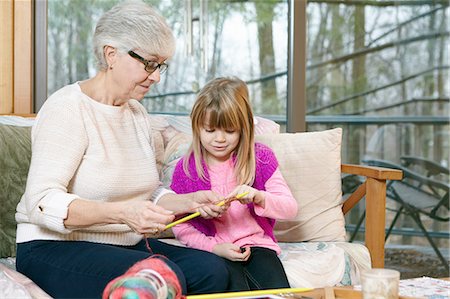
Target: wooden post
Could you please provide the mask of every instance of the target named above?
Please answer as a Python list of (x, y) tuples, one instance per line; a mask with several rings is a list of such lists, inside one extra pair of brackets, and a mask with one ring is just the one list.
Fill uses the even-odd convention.
[(33, 85), (33, 40), (33, 1), (31, 0), (14, 1), (14, 87), (14, 106), (13, 110), (14, 114), (28, 114), (32, 113)]
[(379, 180), (371, 178), (367, 178), (366, 185), (366, 228), (365, 233), (366, 245), (370, 252), (372, 261), (372, 268), (384, 268), (384, 262), (385, 228), (385, 221), (386, 191), (386, 180)]
[(13, 12), (14, 4), (12, 0), (2, 0), (0, 3), (0, 72), (0, 113), (8, 114), (13, 112), (13, 43)]

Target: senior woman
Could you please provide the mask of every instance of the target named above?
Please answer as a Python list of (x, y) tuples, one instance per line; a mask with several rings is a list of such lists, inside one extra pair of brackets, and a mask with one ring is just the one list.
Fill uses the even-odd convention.
[[(65, 86), (49, 97), (39, 112), (32, 130), (32, 158), (25, 192), (17, 208), (17, 269), (30, 278), (52, 296), (58, 298), (98, 298), (109, 281), (122, 274), (135, 263), (152, 255), (147, 248), (144, 236), (155, 236), (178, 214), (198, 209), (204, 217), (215, 217), (224, 211), (212, 204), (220, 199), (211, 190), (179, 196), (162, 188), (159, 179), (152, 145), (150, 118), (140, 102), (153, 84), (160, 82), (160, 76), (167, 68), (166, 60), (173, 55), (175, 44), (173, 35), (163, 18), (144, 2), (125, 2), (114, 7), (103, 15), (97, 24), (93, 39), (95, 52), (99, 67), (95, 77)], [(176, 272), (185, 294), (226, 291), (229, 281), (228, 272), (222, 259), (210, 253), (170, 245), (148, 238), (152, 252), (166, 255), (170, 267)]]

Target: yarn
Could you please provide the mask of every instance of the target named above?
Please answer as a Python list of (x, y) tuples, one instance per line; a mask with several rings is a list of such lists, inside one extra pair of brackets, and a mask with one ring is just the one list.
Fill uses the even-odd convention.
[(165, 256), (153, 255), (147, 259), (137, 262), (122, 275), (109, 282), (103, 292), (102, 299), (179, 299), (184, 298), (182, 294), (181, 286), (175, 273), (164, 261)]

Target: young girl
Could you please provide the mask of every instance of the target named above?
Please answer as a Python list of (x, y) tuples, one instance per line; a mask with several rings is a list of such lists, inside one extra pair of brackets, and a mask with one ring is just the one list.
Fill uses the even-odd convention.
[(297, 204), (280, 172), (276, 158), (272, 150), (265, 145), (254, 142), (254, 133), (253, 114), (250, 106), (247, 86), (242, 80), (235, 78), (218, 78), (208, 82), (198, 95), (191, 113), (193, 140), (187, 154), (177, 165), (173, 175), (171, 187), (176, 193), (182, 194), (202, 190), (212, 190), (227, 199), (232, 198), (241, 193), (248, 192), (245, 196), (228, 204), (228, 210), (219, 217), (211, 219), (197, 218), (173, 227), (174, 235), (184, 244), (190, 247), (212, 252), (226, 259), (233, 282), (229, 289), (234, 291), (256, 289), (287, 288), (289, 284), (283, 267), (277, 256), (281, 251), (273, 234), (274, 219), (286, 219), (295, 218), (297, 211)]

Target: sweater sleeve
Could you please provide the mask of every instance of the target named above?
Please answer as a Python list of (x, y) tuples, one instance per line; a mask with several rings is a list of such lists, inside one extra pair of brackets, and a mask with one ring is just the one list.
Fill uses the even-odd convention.
[(182, 223), (173, 227), (172, 230), (175, 236), (180, 242), (188, 247), (197, 249), (211, 252), (216, 244), (218, 244), (217, 240), (212, 236), (207, 236), (188, 223)]
[(255, 205), (255, 213), (259, 216), (265, 217), (277, 220), (285, 220), (295, 218), (297, 214), (297, 202), (290, 190), (279, 169), (278, 161), (273, 150), (264, 144), (256, 143), (255, 147), (257, 162), (256, 176), (255, 180), (260, 186), (263, 185), (265, 198), (265, 208)]
[(68, 101), (59, 102), (55, 101), (52, 107), (41, 111), (32, 130), (32, 155), (26, 189), (24, 196), (27, 214), (31, 222), (60, 233), (68, 233), (72, 232), (63, 225), (68, 213), (68, 207), (72, 201), (78, 197), (74, 194), (68, 193), (68, 186), (84, 154), (87, 143), (87, 138), (81, 115), (63, 104)]
[(296, 217), (298, 207), (297, 202), (290, 190), (278, 167), (270, 178), (266, 181), (265, 186), (266, 191), (263, 191), (265, 196), (265, 206), (263, 209), (261, 206), (255, 205), (255, 213), (260, 216), (266, 217), (279, 220), (283, 220), (292, 219)]

